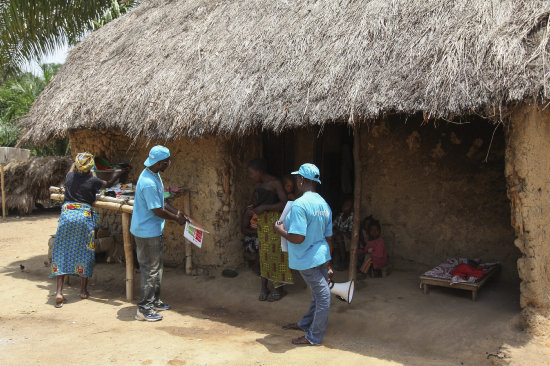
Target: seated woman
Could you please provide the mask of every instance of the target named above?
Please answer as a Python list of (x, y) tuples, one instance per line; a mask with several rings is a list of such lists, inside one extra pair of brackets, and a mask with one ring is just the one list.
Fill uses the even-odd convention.
[(75, 162), (66, 177), (65, 182), (64, 204), (63, 204), (53, 247), (50, 277), (57, 277), (57, 287), (55, 303), (55, 307), (61, 307), (66, 300), (62, 293), (65, 275), (73, 275), (81, 277), (81, 288), (80, 297), (86, 300), (89, 296), (87, 289), (88, 278), (92, 276), (95, 259), (95, 230), (97, 223), (97, 216), (91, 206), (96, 199), (96, 195), (103, 188), (112, 186), (123, 172), (117, 173), (107, 182), (95, 177), (91, 174), (91, 169), (94, 165), (93, 155), (88, 153), (81, 153), (76, 156)]
[[(286, 204), (287, 200), (287, 196), (280, 180), (268, 174), (266, 164), (263, 159), (254, 159), (248, 163), (248, 169), (249, 177), (256, 182), (254, 207), (251, 211), (258, 216), (257, 221), (257, 232), (259, 244), (259, 253), (260, 269), (262, 280), (259, 301), (276, 301), (281, 299), (286, 294), (283, 290), (284, 284), (293, 284), (293, 278), (292, 273), (288, 265), (288, 253), (282, 252), (280, 235), (274, 232), (273, 228)], [(268, 281), (273, 282), (274, 291), (271, 294), (268, 289)]]
[(381, 229), (379, 222), (377, 220), (373, 220), (369, 226), (369, 240), (363, 249), (359, 251), (359, 255), (364, 257), (359, 270), (364, 275), (371, 267), (376, 271), (386, 265), (387, 259), (387, 253), (384, 240), (380, 237)]

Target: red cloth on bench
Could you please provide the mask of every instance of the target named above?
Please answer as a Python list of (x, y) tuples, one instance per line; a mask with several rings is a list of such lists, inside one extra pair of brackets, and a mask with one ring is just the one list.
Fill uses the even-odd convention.
[(483, 277), (485, 273), (482, 269), (479, 269), (465, 263), (461, 263), (453, 269), (452, 274), (453, 278), (455, 276), (465, 277), (466, 278), (470, 277), (474, 277), (479, 279)]

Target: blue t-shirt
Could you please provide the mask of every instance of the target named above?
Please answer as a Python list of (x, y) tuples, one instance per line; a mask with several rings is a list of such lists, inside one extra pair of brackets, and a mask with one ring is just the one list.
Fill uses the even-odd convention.
[(153, 209), (164, 207), (164, 190), (162, 180), (159, 174), (155, 174), (147, 169), (144, 169), (139, 178), (137, 183), (130, 230), (133, 235), (137, 237), (146, 238), (154, 237), (162, 235), (165, 223), (164, 219), (154, 214)]
[(332, 213), (330, 207), (326, 202), (318, 193), (312, 192), (306, 192), (294, 202), (290, 211), (285, 220), (285, 227), (290, 234), (297, 234), (305, 236), (305, 240), (300, 244), (294, 244), (288, 240), (289, 267), (298, 270), (304, 270), (316, 267), (330, 260), (331, 259), (329, 246), (325, 238), (332, 236)]

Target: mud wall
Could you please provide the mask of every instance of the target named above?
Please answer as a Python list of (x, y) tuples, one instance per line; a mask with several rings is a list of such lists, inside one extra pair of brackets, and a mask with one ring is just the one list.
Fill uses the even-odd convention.
[(407, 121), (398, 118), (383, 120), (369, 128), (362, 128), (361, 142), (362, 156), (362, 217), (372, 213), (382, 223), (382, 236), (386, 241), (391, 261), (412, 261), (428, 267), (435, 266), (449, 257), (480, 258), (487, 261), (499, 261), (504, 265), (503, 276), (518, 277), (515, 265), (519, 253), (513, 244), (514, 235), (510, 225), (509, 204), (507, 200), (504, 173), (504, 136), (502, 128), (497, 129), (491, 144), (494, 127), (482, 121), (464, 125), (453, 125), (445, 123), (421, 125), (421, 120), (410, 117)]
[(550, 222), (550, 112), (547, 108), (544, 112), (537, 107), (522, 106), (511, 117), (507, 132), (506, 165), (506, 178), (508, 186), (508, 193), (512, 206), (512, 221), (516, 234), (515, 245), (521, 250), (522, 256), (518, 261), (518, 269), (521, 280), (521, 296), (520, 301), (522, 307), (533, 307), (539, 309), (550, 310), (550, 244), (547, 226)]
[[(211, 233), (205, 237), (202, 249), (193, 246), (193, 264), (201, 266), (234, 266), (242, 262), (241, 237), (238, 228), (240, 217), (240, 202), (246, 201), (241, 175), (245, 172), (242, 161), (247, 161), (246, 149), (237, 150), (231, 141), (220, 137), (206, 137), (199, 139), (182, 139), (168, 143), (161, 143), (170, 149), (172, 164), (162, 175), (164, 186), (179, 187), (190, 191), (192, 217), (205, 226)], [(69, 133), (73, 153), (85, 151), (104, 156), (111, 162), (129, 162), (133, 167), (129, 180), (136, 183), (150, 148), (158, 142), (134, 141), (116, 132), (82, 130)], [(182, 265), (185, 258), (185, 240), (183, 236), (183, 228), (173, 222), (167, 221), (165, 228), (165, 245), (164, 258), (167, 265)], [(102, 224), (110, 228), (114, 234), (119, 233), (121, 228), (119, 215), (109, 212), (102, 212)], [(176, 198), (172, 203), (177, 208), (182, 209), (182, 198)]]

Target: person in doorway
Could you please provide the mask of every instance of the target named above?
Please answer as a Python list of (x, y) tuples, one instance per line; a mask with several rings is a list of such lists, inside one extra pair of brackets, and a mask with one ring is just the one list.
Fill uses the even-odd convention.
[(359, 253), (363, 258), (359, 269), (360, 273), (366, 274), (371, 267), (375, 273), (385, 266), (387, 261), (387, 253), (384, 239), (380, 238), (381, 230), (380, 223), (376, 220), (372, 220), (369, 226), (369, 240), (364, 248)]
[(283, 184), (284, 190), (287, 196), (287, 200), (289, 201), (293, 201), (296, 199), (295, 190), (295, 181), (292, 175), (285, 175), (283, 178)]
[(83, 300), (90, 296), (87, 289), (88, 280), (92, 275), (95, 262), (95, 231), (97, 224), (97, 216), (93, 210), (92, 205), (101, 189), (112, 186), (123, 172), (117, 173), (108, 182), (92, 176), (91, 170), (94, 165), (93, 155), (85, 152), (77, 155), (75, 161), (66, 177), (64, 185), (65, 189), (64, 199), (53, 248), (50, 276), (57, 278), (57, 286), (55, 306), (59, 308), (67, 301), (63, 294), (64, 275), (75, 275), (81, 277), (81, 287), (80, 296)]
[(341, 213), (337, 215), (333, 223), (334, 245), (335, 257), (338, 256), (338, 263), (335, 259), (334, 268), (336, 270), (343, 270), (347, 268), (347, 264), (349, 257), (349, 249), (351, 241), (353, 222), (353, 198), (346, 198), (343, 203)]
[[(254, 204), (251, 212), (257, 215), (257, 232), (259, 244), (259, 255), (261, 278), (261, 289), (259, 297), (260, 302), (266, 300), (271, 302), (280, 300), (286, 293), (282, 287), (286, 284), (293, 284), (293, 278), (292, 273), (288, 265), (288, 253), (282, 252), (280, 236), (273, 231), (273, 225), (279, 219), (280, 215), (286, 204), (287, 198), (281, 182), (276, 178), (267, 173), (267, 165), (263, 159), (252, 159), (248, 165), (248, 170), (249, 176), (256, 184), (254, 195)], [(268, 287), (268, 280), (273, 283), (274, 290), (270, 293)]]
[(162, 316), (155, 311), (168, 310), (172, 307), (160, 300), (160, 293), (163, 271), (163, 260), (162, 256), (163, 244), (163, 230), (166, 219), (175, 221), (181, 225), (185, 224), (186, 218), (182, 213), (164, 201), (164, 188), (160, 173), (165, 171), (170, 165), (170, 153), (167, 147), (158, 145), (151, 148), (147, 159), (144, 163), (146, 168), (141, 173), (137, 183), (130, 231), (135, 237), (137, 257), (140, 266), (141, 294), (135, 319), (146, 321), (157, 321), (162, 320)]
[(309, 309), (298, 323), (291, 323), (282, 327), (286, 330), (300, 330), (307, 333), (303, 336), (293, 339), (292, 343), (296, 345), (316, 345), (321, 343), (327, 327), (330, 304), (329, 273), (331, 256), (332, 214), (330, 207), (326, 202), (316, 191), (316, 185), (321, 183), (319, 170), (315, 165), (307, 163), (302, 165), (297, 172), (291, 173), (297, 175), (297, 186), (302, 196), (295, 201), (284, 223), (276, 223), (274, 229), (277, 233), (288, 240), (289, 265), (293, 269), (297, 269), (312, 292), (312, 297)]

